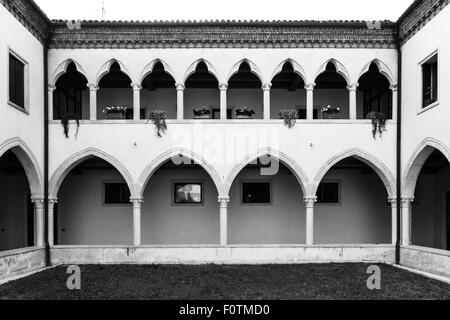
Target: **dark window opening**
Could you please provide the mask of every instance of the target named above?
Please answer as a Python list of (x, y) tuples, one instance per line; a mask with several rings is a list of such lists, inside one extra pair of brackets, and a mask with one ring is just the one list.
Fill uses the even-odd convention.
[(438, 63), (437, 54), (430, 59), (422, 65), (422, 97), (423, 97), (422, 106), (424, 108), (432, 104), (438, 100)]
[(271, 204), (271, 186), (270, 182), (246, 182), (242, 184), (242, 204)]
[(14, 55), (10, 54), (9, 57), (9, 101), (21, 108), (25, 110), (25, 106), (24, 102), (25, 98), (24, 87), (24, 71), (25, 65), (18, 59)]
[(174, 204), (203, 204), (203, 185), (200, 183), (174, 183)]
[(104, 188), (105, 188), (104, 197), (105, 197), (104, 202), (106, 204), (130, 204), (130, 194), (129, 189), (126, 183), (105, 183)]
[(340, 202), (339, 199), (339, 183), (337, 182), (326, 182), (320, 184), (318, 189), (317, 196), (317, 201), (318, 203), (327, 204), (337, 204)]

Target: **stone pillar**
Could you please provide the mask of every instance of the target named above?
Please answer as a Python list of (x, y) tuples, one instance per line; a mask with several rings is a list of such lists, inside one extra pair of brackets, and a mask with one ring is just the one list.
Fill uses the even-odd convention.
[(270, 120), (271, 116), (270, 105), (270, 92), (272, 84), (270, 83), (266, 84), (265, 83), (262, 87), (263, 91), (263, 98), (264, 120)]
[(414, 199), (412, 198), (403, 198), (402, 201), (401, 214), (402, 212), (401, 223), (401, 228), (402, 232), (401, 243), (404, 246), (409, 246), (411, 243), (411, 205)]
[(304, 199), (306, 206), (306, 242), (307, 246), (311, 246), (314, 245), (314, 208), (315, 204), (317, 201), (317, 197), (309, 197)]
[(220, 95), (220, 119), (222, 120), (226, 120), (227, 118), (227, 93), (228, 85), (226, 84), (221, 84), (219, 85)]
[(48, 206), (48, 240), (49, 246), (54, 246), (54, 209), (56, 202), (57, 204), (57, 199), (49, 199)]
[(133, 83), (131, 85), (133, 89), (133, 119), (136, 120), (140, 120), (140, 93), (142, 89), (142, 86), (138, 84)]
[(176, 84), (177, 96), (177, 119), (179, 120), (183, 120), (184, 118), (184, 95), (185, 85), (183, 84)]
[(99, 89), (99, 87), (97, 85), (91, 84), (86, 85), (88, 86), (90, 93), (90, 120), (96, 120), (97, 118), (97, 92)]
[(227, 232), (228, 234), (227, 227), (227, 219), (228, 221), (227, 214), (227, 210), (229, 201), (229, 197), (219, 197), (218, 202), (219, 200), (220, 216), (220, 245), (222, 246), (226, 246), (228, 245)]
[(357, 89), (359, 84), (354, 84), (350, 85), (346, 88), (349, 90), (349, 111), (350, 119), (352, 120), (356, 120), (357, 118), (357, 99), (356, 95), (357, 93)]
[(49, 85), (48, 86), (48, 118), (49, 120), (53, 120), (54, 114), (53, 115), (54, 95), (54, 91), (56, 90), (56, 86), (51, 84)]
[(310, 84), (306, 85), (305, 84), (306, 94), (306, 108), (307, 120), (313, 120), (314, 116), (314, 100), (313, 98), (315, 83)]
[(388, 199), (388, 200), (391, 205), (391, 243), (396, 246), (397, 238), (397, 200), (395, 199), (390, 199), (392, 198)]
[(131, 201), (133, 205), (133, 245), (136, 246), (140, 246), (141, 244), (141, 209), (143, 201), (143, 198), (132, 198)]
[(43, 247), (44, 245), (44, 200), (42, 199), (32, 199), (32, 203), (34, 204), (34, 214), (35, 224), (34, 231), (35, 229), (34, 242), (35, 246), (39, 247)]
[(396, 84), (390, 86), (390, 90), (392, 91), (392, 119), (393, 121), (397, 121), (398, 113), (397, 114), (398, 100), (398, 87)]

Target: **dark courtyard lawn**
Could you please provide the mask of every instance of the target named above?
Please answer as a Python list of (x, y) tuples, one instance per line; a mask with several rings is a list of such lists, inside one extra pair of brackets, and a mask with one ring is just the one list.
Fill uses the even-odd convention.
[(207, 265), (201, 266), (183, 266), (165, 265), (145, 266), (123, 265), (97, 266), (81, 266), (81, 290), (69, 291), (66, 286), (67, 277), (71, 276), (66, 273), (67, 267), (59, 267), (12, 282), (0, 286), (0, 299), (146, 299), (159, 300), (163, 299), (214, 300), (218, 299), (237, 300), (279, 299), (286, 300), (321, 299), (450, 299), (450, 285), (433, 280), (389, 266), (381, 265), (381, 290), (370, 291), (366, 285), (368, 264), (308, 264), (304, 265), (224, 266)]

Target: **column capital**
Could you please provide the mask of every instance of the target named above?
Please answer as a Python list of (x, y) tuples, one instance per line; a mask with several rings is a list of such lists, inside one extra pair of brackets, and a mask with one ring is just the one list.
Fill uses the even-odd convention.
[(315, 196), (313, 197), (305, 197), (304, 200), (305, 203), (307, 208), (311, 208), (314, 207), (314, 206), (317, 201), (317, 197)]
[(303, 87), (308, 91), (313, 91), (316, 85), (315, 83), (308, 83), (310, 84), (307, 84)]
[(355, 83), (348, 85), (347, 88), (349, 91), (357, 91), (357, 89), (359, 85), (359, 83)]
[(393, 84), (391, 85), (390, 85), (389, 89), (394, 92), (395, 90), (395, 92), (398, 91), (398, 85), (397, 84)]
[(138, 91), (142, 90), (142, 85), (141, 85), (137, 83), (132, 83), (131, 86), (133, 89), (133, 91)]
[(221, 83), (223, 84), (219, 84), (219, 90), (222, 91), (227, 91), (228, 87), (228, 83)]
[(176, 85), (175, 83), (176, 90), (179, 91), (184, 91), (186, 87), (185, 86), (184, 84), (177, 83)]
[(88, 82), (87, 87), (88, 87), (90, 91), (95, 91), (99, 90), (99, 86), (98, 86), (94, 84), (89, 84)]
[(395, 198), (388, 198), (388, 202), (390, 203), (392, 207), (396, 207), (397, 205), (397, 199)]
[(135, 206), (139, 206), (137, 205), (141, 206), (144, 201), (144, 198), (142, 197), (130, 197), (130, 202)]
[(404, 197), (406, 198), (402, 198), (401, 201), (402, 205), (404, 206), (408, 206), (413, 202), (415, 198), (413, 197)]
[(45, 202), (43, 198), (32, 198), (31, 201), (37, 208), (43, 208), (44, 206), (44, 202)]
[(56, 85), (54, 84), (49, 84), (48, 87), (48, 91), (51, 92), (55, 91), (56, 89)]
[(266, 83), (262, 85), (263, 92), (264, 91), (269, 91), (271, 90), (272, 84), (270, 83)]
[(219, 203), (221, 208), (225, 208), (227, 207), (230, 200), (229, 197), (219, 197), (218, 200)]

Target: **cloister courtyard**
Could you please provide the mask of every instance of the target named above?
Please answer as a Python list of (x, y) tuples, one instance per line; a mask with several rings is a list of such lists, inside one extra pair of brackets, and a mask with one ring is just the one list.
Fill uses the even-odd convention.
[(67, 281), (71, 274), (67, 273), (68, 266), (59, 266), (0, 286), (0, 300), (108, 300), (112, 299), (129, 300), (264, 300), (408, 300), (450, 300), (450, 284), (442, 282), (387, 265), (379, 265), (381, 272), (381, 289), (370, 290), (367, 285), (367, 281), (371, 275), (366, 272), (371, 265), (365, 264), (306, 264), (302, 265), (195, 265), (90, 265), (80, 266), (80, 290), (68, 290)]

